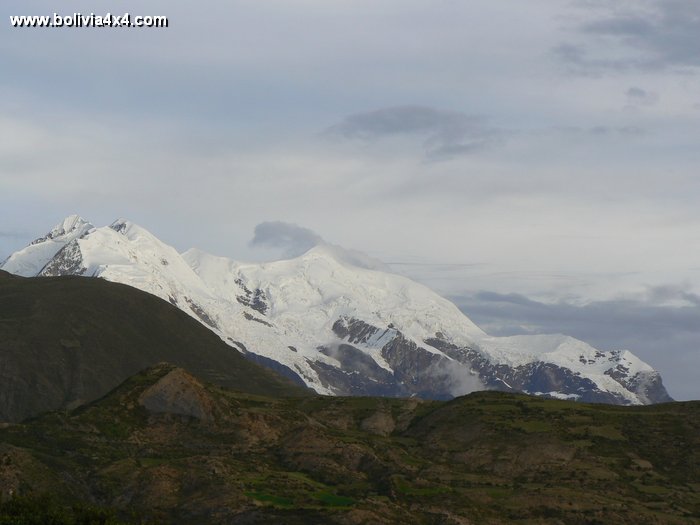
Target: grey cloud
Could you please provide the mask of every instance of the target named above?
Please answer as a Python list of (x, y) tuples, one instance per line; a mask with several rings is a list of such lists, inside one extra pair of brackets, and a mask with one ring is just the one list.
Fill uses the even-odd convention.
[(482, 291), (477, 294), (476, 299), (488, 302), (502, 302), (510, 304), (531, 307), (537, 307), (542, 304), (532, 300), (520, 294), (502, 294), (494, 292)]
[(635, 136), (642, 135), (645, 133), (643, 129), (635, 126), (609, 127), (611, 126), (596, 126), (588, 130), (590, 134), (595, 135), (608, 135), (615, 134), (623, 136)]
[(496, 335), (508, 335), (542, 333), (565, 333), (603, 349), (628, 349), (660, 370), (671, 395), (679, 399), (700, 399), (700, 389), (697, 382), (697, 372), (700, 368), (700, 297), (681, 286), (660, 286), (651, 288), (641, 295), (579, 305), (572, 302), (543, 303), (519, 294), (505, 294), (487, 292), (451, 297), (461, 310), (489, 333)]
[(552, 49), (554, 54), (572, 73), (595, 76), (598, 76), (601, 72), (609, 70), (623, 71), (633, 68), (639, 68), (643, 67), (642, 62), (636, 59), (629, 58), (625, 59), (591, 58), (590, 54), (586, 48), (582, 46), (569, 43), (564, 43)]
[(553, 49), (554, 54), (565, 63), (576, 65), (583, 65), (586, 61), (585, 51), (583, 47), (568, 43), (562, 43)]
[(687, 291), (685, 287), (680, 285), (665, 285), (663, 286), (656, 286), (648, 288), (646, 292), (645, 299), (648, 303), (657, 304), (672, 301), (684, 301), (696, 306), (700, 306), (700, 295)]
[(309, 229), (290, 223), (279, 221), (271, 221), (258, 224), (254, 230), (254, 235), (249, 244), (254, 247), (259, 247), (282, 248), (286, 256), (292, 257), (300, 255), (317, 245), (326, 243), (321, 236)]
[(414, 135), (422, 137), (424, 150), (427, 157), (433, 160), (437, 160), (475, 153), (491, 146), (499, 142), (501, 132), (485, 124), (482, 118), (455, 111), (445, 111), (423, 106), (397, 106), (351, 115), (345, 118), (342, 122), (327, 129), (325, 133), (328, 136), (368, 141), (385, 137)]
[(636, 99), (644, 99), (647, 95), (646, 91), (640, 88), (634, 87), (632, 87), (628, 89), (627, 94), (628, 97)]
[(631, 87), (627, 90), (626, 95), (629, 103), (633, 105), (637, 105), (650, 106), (654, 105), (658, 102), (659, 98), (658, 94), (653, 92), (648, 91), (638, 87)]
[(603, 19), (584, 24), (582, 28), (583, 32), (598, 34), (622, 34), (643, 36), (644, 35), (651, 35), (654, 31), (654, 26), (650, 21), (638, 16), (623, 15), (616, 18)]
[[(628, 2), (597, 4), (587, 7), (586, 18), (578, 26), (578, 32), (585, 37), (585, 45), (563, 44), (554, 51), (564, 62), (582, 72), (589, 72), (635, 68), (653, 70), (672, 68), (700, 68), (700, 4), (695, 0), (637, 0)], [(595, 58), (595, 52), (591, 49), (596, 44), (604, 45), (606, 55), (622, 55), (622, 58), (612, 60)]]
[(609, 136), (634, 137), (646, 134), (646, 130), (637, 126), (620, 126), (598, 125), (589, 128), (573, 127), (559, 127), (554, 129), (555, 132), (573, 135), (588, 135), (596, 137), (605, 136)]

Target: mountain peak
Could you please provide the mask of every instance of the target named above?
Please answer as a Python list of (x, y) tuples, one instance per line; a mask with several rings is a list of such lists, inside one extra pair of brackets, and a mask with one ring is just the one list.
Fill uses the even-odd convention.
[(93, 225), (78, 215), (74, 214), (68, 216), (55, 226), (44, 236), (36, 239), (25, 248), (14, 253), (0, 264), (0, 268), (6, 271), (20, 276), (27, 277), (38, 275), (45, 266), (68, 244), (75, 240), (82, 238), (87, 234), (95, 229)]
[(95, 227), (91, 223), (76, 214), (72, 214), (65, 218), (55, 226), (46, 235), (35, 240), (30, 244), (34, 245), (39, 244), (48, 240), (55, 240), (69, 235), (75, 232), (80, 236)]
[(370, 270), (389, 272), (393, 271), (388, 266), (381, 261), (370, 256), (360, 251), (351, 249), (347, 249), (337, 245), (326, 243), (321, 243), (316, 245), (300, 256), (300, 259), (322, 258), (329, 259), (342, 264)]
[(62, 230), (67, 233), (83, 225), (89, 224), (90, 223), (78, 214), (70, 214), (64, 220), (54, 227), (54, 230)]
[(66, 232), (71, 231), (76, 228), (82, 225), (88, 224), (90, 223), (78, 214), (71, 214), (64, 219), (57, 227), (62, 227)]
[(135, 224), (127, 219), (123, 218), (119, 218), (112, 223), (112, 224), (108, 227), (115, 231), (122, 234), (126, 234)]

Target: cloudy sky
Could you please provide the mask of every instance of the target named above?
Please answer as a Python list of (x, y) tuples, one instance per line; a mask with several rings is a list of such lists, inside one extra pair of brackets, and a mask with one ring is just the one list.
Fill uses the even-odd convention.
[[(79, 213), (99, 226), (126, 216), (182, 250), (192, 246), (230, 257), (251, 260), (283, 256), (321, 236), (331, 242), (363, 251), (452, 298), (471, 317), (493, 333), (565, 332), (605, 348), (629, 347), (661, 371), (671, 394), (679, 399), (700, 398), (700, 242), (700, 4), (695, 0), (350, 0), (70, 1), (4, 0), (0, 5), (3, 26), (0, 46), (0, 259), (45, 231), (67, 214)], [(110, 12), (169, 16), (168, 29), (12, 29), (9, 15), (52, 14), (59, 9), (61, 15)]]

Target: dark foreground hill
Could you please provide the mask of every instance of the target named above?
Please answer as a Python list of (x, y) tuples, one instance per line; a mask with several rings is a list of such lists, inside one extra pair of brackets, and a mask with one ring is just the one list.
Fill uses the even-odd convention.
[(18, 421), (45, 411), (76, 406), (97, 399), (137, 372), (164, 360), (185, 367), (198, 377), (241, 391), (272, 395), (287, 395), (304, 393), (276, 374), (248, 361), (201, 324), (167, 302), (134, 288), (102, 280), (73, 277), (23, 279), (0, 271), (0, 421)]
[[(163, 364), (132, 377), (103, 399), (69, 413), (58, 412), (0, 430), (0, 486), (6, 503), (0, 505), (0, 523), (39, 523), (42, 516), (54, 516), (52, 524), (128, 522), (258, 524), (545, 524), (700, 524), (700, 402), (676, 403), (643, 407), (619, 407), (558, 401), (497, 392), (477, 393), (448, 402), (371, 398), (310, 397), (272, 398), (234, 392), (203, 384), (181, 369)], [(111, 509), (90, 514), (95, 520), (85, 519), (85, 505)], [(31, 498), (50, 493), (53, 503)]]

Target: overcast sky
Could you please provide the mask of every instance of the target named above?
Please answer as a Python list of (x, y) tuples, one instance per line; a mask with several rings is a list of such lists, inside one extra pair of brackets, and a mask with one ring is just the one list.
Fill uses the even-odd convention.
[[(182, 250), (192, 246), (238, 259), (260, 259), (291, 252), (279, 243), (251, 242), (257, 224), (280, 221), (301, 226), (304, 243), (317, 238), (363, 251), (453, 298), (467, 314), (493, 333), (565, 332), (605, 348), (628, 347), (661, 371), (672, 397), (700, 399), (700, 300), (700, 4), (695, 0), (355, 0), (63, 1), (4, 0), (0, 5), (0, 259), (46, 231), (68, 213), (79, 213), (99, 226), (126, 216)], [(107, 13), (169, 16), (168, 29), (12, 29), (9, 15), (55, 13)]]

